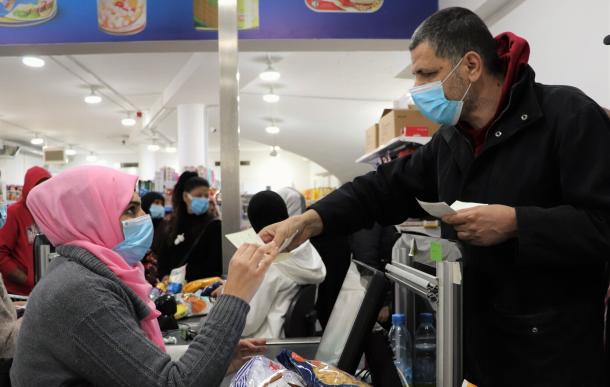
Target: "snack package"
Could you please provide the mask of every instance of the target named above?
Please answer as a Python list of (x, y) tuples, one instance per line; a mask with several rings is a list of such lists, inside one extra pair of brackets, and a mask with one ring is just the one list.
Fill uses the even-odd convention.
[(353, 387), (370, 387), (369, 385), (346, 373), (332, 366), (320, 361), (312, 360), (306, 360), (297, 354), (288, 350), (284, 350), (277, 357), (278, 361), (288, 369), (297, 372), (303, 379), (307, 387), (325, 387), (330, 386)]
[(186, 265), (173, 269), (170, 274), (168, 287), (167, 288), (167, 292), (173, 294), (177, 294), (182, 292), (182, 289), (185, 282), (186, 272)]
[(307, 387), (300, 376), (294, 372), (288, 370), (280, 364), (267, 358), (260, 356), (255, 356), (250, 360), (237, 372), (229, 387)]

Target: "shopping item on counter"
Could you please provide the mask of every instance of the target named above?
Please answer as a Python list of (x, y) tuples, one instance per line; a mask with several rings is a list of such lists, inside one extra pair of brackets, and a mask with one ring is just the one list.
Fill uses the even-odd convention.
[(346, 373), (330, 365), (320, 361), (312, 360), (307, 360), (295, 353), (284, 349), (277, 357), (278, 361), (288, 369), (296, 372), (302, 377), (307, 387), (325, 387), (330, 386), (353, 387), (369, 387), (369, 385)]
[(186, 265), (176, 268), (171, 271), (169, 279), (169, 283), (167, 287), (167, 293), (177, 294), (182, 292), (183, 285), (185, 284), (186, 270)]
[(220, 277), (210, 277), (208, 278), (200, 279), (193, 281), (187, 283), (184, 287), (183, 292), (186, 293), (193, 293), (200, 289), (220, 283), (217, 287), (222, 283)]
[(229, 387), (307, 387), (300, 376), (294, 372), (288, 370), (281, 364), (262, 356), (255, 356), (244, 365), (236, 374)]

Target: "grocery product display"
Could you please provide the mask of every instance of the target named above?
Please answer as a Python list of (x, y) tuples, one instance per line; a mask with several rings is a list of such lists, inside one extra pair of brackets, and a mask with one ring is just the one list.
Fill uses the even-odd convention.
[(147, 16), (146, 12), (147, 6), (147, 0), (97, 0), (97, 14), (99, 28), (104, 32), (114, 35), (131, 35), (142, 31), (146, 26)]
[(47, 22), (53, 18), (57, 13), (58, 7), (57, 0), (0, 0), (0, 26), (11, 27), (30, 26)]
[[(218, 30), (218, 0), (194, 0), (194, 7), (193, 11), (194, 15), (194, 21), (196, 29), (205, 30)], [(238, 28), (241, 30), (254, 29), (259, 27), (259, 0), (237, 0), (238, 12)]]
[(378, 11), (382, 6), (384, 2), (383, 0), (305, 0), (308, 7), (314, 11), (319, 12), (354, 12), (369, 13)]

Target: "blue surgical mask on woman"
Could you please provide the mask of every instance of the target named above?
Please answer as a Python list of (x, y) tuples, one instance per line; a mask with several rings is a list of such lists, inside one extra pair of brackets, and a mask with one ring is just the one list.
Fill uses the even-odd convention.
[(457, 101), (453, 100), (448, 100), (445, 95), (443, 87), (443, 83), (455, 72), (463, 60), (463, 57), (442, 81), (437, 81), (429, 83), (410, 89), (411, 96), (421, 113), (431, 120), (444, 125), (455, 125), (458, 121), (461, 115), (464, 100), (472, 84), (470, 83), (461, 100)]
[(209, 207), (209, 202), (208, 198), (192, 197), (189, 193), (188, 196), (191, 201), (190, 208), (192, 213), (196, 215), (201, 215), (207, 212)]
[(153, 224), (150, 215), (145, 215), (137, 218), (122, 221), (124, 240), (113, 248), (112, 250), (116, 252), (131, 266), (135, 266), (143, 258), (150, 248), (152, 244), (154, 232)]
[(151, 218), (156, 219), (160, 219), (164, 217), (165, 211), (165, 207), (164, 207), (160, 205), (154, 204), (150, 206), (149, 210)]

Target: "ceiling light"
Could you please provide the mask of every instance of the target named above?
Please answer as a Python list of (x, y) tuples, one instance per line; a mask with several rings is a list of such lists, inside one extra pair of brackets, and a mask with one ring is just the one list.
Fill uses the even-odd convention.
[(136, 121), (135, 119), (131, 117), (131, 113), (127, 112), (127, 117), (122, 119), (121, 122), (123, 126), (129, 127), (134, 126), (136, 125)]
[(153, 144), (148, 145), (147, 149), (152, 152), (156, 152), (160, 150), (160, 146), (157, 144), (153, 143)]
[(91, 88), (91, 93), (84, 98), (84, 101), (88, 104), (97, 104), (102, 102), (102, 97), (96, 93), (94, 88)]
[(136, 122), (136, 120), (132, 118), (128, 117), (130, 118), (123, 118), (121, 121), (122, 125), (125, 126), (135, 126)]
[(168, 153), (176, 153), (177, 151), (177, 150), (175, 146), (168, 146), (165, 148), (165, 152)]
[(35, 68), (39, 68), (44, 67), (45, 63), (45, 62), (42, 58), (33, 56), (24, 56), (22, 59), (22, 63), (27, 66), (30, 67)]
[(272, 125), (265, 128), (265, 129), (268, 134), (278, 134), (280, 132), (280, 128), (278, 126)]
[(268, 65), (268, 67), (263, 72), (259, 74), (259, 78), (264, 81), (267, 82), (275, 82), (279, 80), (281, 75), (281, 74), (270, 65)]
[(77, 152), (75, 149), (70, 148), (65, 151), (66, 155), (70, 156), (74, 156), (78, 153)]
[(88, 155), (86, 158), (87, 161), (90, 162), (95, 162), (97, 160), (97, 156), (92, 153), (93, 154)]
[(30, 140), (31, 144), (36, 145), (40, 145), (44, 144), (44, 139), (37, 134), (35, 134), (35, 136)]
[(268, 103), (275, 103), (279, 102), (280, 98), (280, 96), (271, 91), (272, 92), (263, 95), (263, 100)]

